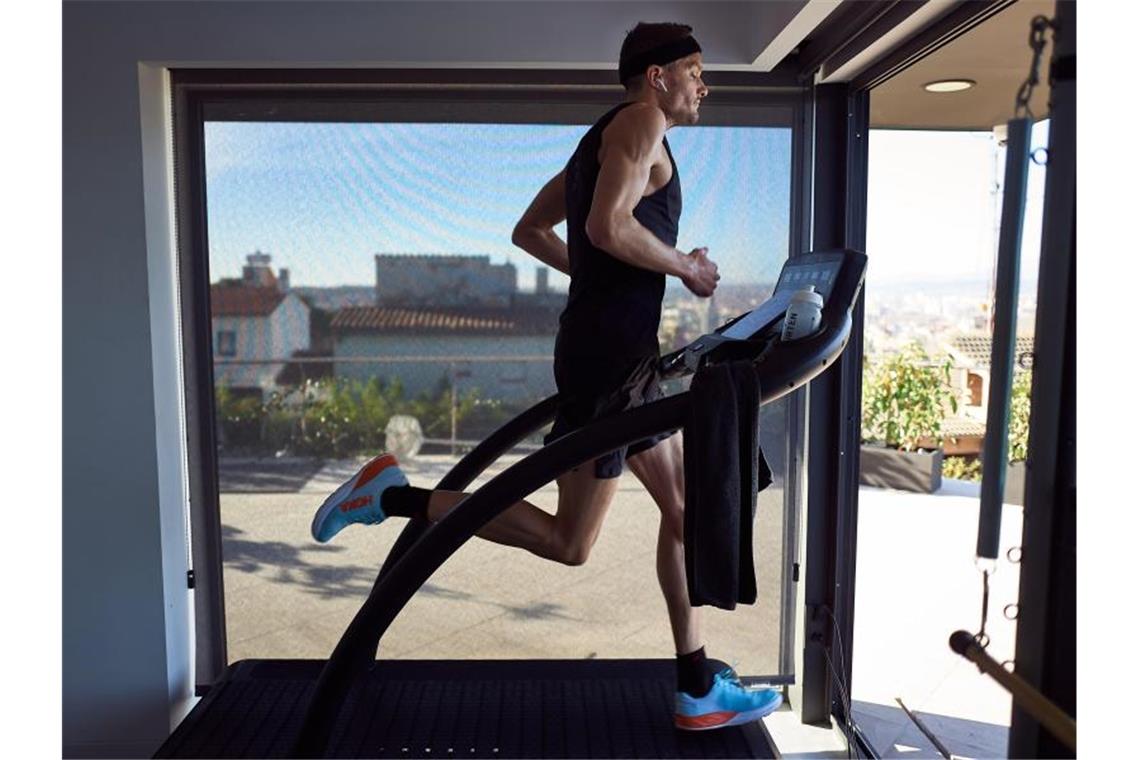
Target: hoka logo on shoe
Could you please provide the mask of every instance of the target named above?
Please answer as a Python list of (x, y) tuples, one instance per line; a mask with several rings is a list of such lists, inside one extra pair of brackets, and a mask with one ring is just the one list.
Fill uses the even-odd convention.
[(340, 505), (339, 510), (346, 513), (369, 505), (371, 500), (370, 496), (361, 496), (347, 501)]

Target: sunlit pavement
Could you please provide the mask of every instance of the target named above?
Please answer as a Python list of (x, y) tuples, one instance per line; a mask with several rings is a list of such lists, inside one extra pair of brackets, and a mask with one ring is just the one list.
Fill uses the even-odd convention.
[[(567, 567), (535, 557), (524, 551), (477, 539), (469, 542), (444, 564), (412, 600), (381, 641), (379, 656), (405, 658), (489, 658), (672, 657), (675, 649), (655, 571), (658, 510), (638, 481), (627, 471), (600, 537), (584, 567)], [(325, 496), (357, 470), (359, 461), (328, 463), (291, 493), (222, 493), (226, 615), (230, 661), (255, 657), (326, 658), (370, 589), (380, 565), (406, 521), (396, 517), (378, 526), (350, 526), (326, 545), (316, 544), (308, 534), (312, 514)], [(761, 496), (758, 521), (772, 529), (757, 532), (756, 553), (760, 603), (731, 612), (712, 609), (705, 612), (708, 652), (748, 673), (777, 673), (782, 537), (781, 494), (774, 486)], [(452, 456), (425, 456), (403, 464), (412, 485), (433, 486), (456, 461)], [(554, 512), (557, 488), (551, 483), (530, 497), (538, 507)], [(476, 487), (518, 458), (507, 458), (475, 483)]]
[[(858, 721), (882, 757), (939, 757), (936, 748), (905, 715), (895, 699), (900, 698), (956, 757), (1006, 757), (1011, 705), (1009, 693), (948, 647), (949, 634), (958, 629), (978, 632), (982, 616), (983, 576), (975, 565), (979, 504), (978, 485), (945, 479), (943, 489), (933, 496), (870, 488), (860, 488), (853, 677), (853, 708)], [(1000, 662), (1014, 657), (1016, 625), (1002, 614), (1007, 604), (1017, 603), (1020, 566), (1007, 561), (1006, 551), (1020, 544), (1023, 514), (1020, 506), (1004, 505), (997, 572), (990, 577), (990, 603), (986, 631), (991, 640), (987, 652)]]
[[(976, 631), (981, 617), (981, 576), (974, 566), (978, 505), (975, 485), (947, 480), (941, 492), (930, 496), (861, 487), (852, 702), (861, 725), (884, 756), (937, 756), (937, 751), (897, 706), (899, 696), (956, 755), (979, 757), (1003, 755), (1011, 703), (1003, 690), (948, 648), (949, 634), (959, 628)], [(672, 657), (673, 643), (655, 573), (657, 509), (637, 480), (627, 472), (590, 560), (582, 567), (566, 567), (479, 539), (469, 542), (441, 567), (404, 610), (381, 641), (380, 658), (491, 658)], [(357, 460), (318, 464), (279, 462), (252, 480), (232, 475), (260, 470), (255, 462), (231, 470), (230, 482), (267, 491), (263, 493), (221, 493), (229, 661), (247, 658), (326, 658), (372, 586), (378, 568), (405, 523), (397, 518), (375, 527), (351, 526), (324, 546), (309, 537), (311, 515), (324, 497), (359, 468)], [(704, 608), (707, 651), (746, 674), (777, 673), (782, 545), (782, 495), (774, 486), (760, 496), (755, 545), (760, 602), (732, 612)], [(1012, 657), (1016, 625), (1002, 617), (1002, 607), (1017, 600), (1017, 567), (1002, 559), (991, 583), (990, 654), (1000, 660)], [(449, 456), (425, 456), (403, 465), (413, 485), (434, 486), (456, 460)], [(786, 756), (795, 756), (797, 736), (791, 714), (781, 713), (767, 722)], [(1020, 541), (1021, 508), (1005, 507), (1001, 552)], [(558, 494), (552, 483), (530, 497), (539, 507), (553, 512)], [(492, 468), (474, 487), (518, 459), (510, 458)]]

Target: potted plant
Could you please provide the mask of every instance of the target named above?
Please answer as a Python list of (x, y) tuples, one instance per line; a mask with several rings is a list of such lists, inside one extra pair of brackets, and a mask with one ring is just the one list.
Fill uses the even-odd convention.
[(1025, 488), (1030, 409), (1032, 374), (1029, 370), (1015, 373), (1011, 391), (1008, 437), (1008, 459), (1003, 498), (1004, 503), (1023, 506)]
[(938, 364), (917, 344), (911, 344), (898, 353), (875, 362), (865, 360), (863, 378), (862, 435), (860, 483), (871, 486), (930, 493), (941, 488), (942, 451), (940, 446), (942, 422), (947, 412), (956, 413), (957, 401), (950, 385), (951, 359)]

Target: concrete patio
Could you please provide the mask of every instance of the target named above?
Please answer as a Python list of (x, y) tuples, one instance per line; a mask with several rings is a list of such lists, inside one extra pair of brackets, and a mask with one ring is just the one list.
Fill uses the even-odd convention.
[[(977, 486), (948, 479), (940, 492), (931, 496), (861, 488), (852, 701), (854, 714), (878, 752), (885, 756), (938, 757), (938, 752), (894, 702), (899, 696), (956, 756), (1004, 757), (1010, 706), (1008, 695), (947, 648), (948, 635), (958, 627), (976, 631), (980, 621), (981, 576), (972, 563), (977, 521)], [(635, 478), (626, 472), (598, 543), (586, 566), (566, 567), (481, 540), (469, 542), (431, 578), (397, 619), (381, 643), (379, 656), (394, 658), (569, 658), (672, 657), (673, 644), (654, 570), (657, 509)], [(379, 567), (403, 525), (399, 518), (371, 528), (353, 526), (324, 546), (309, 537), (309, 522), (318, 503), (357, 468), (359, 463), (293, 461), (223, 462), (221, 473), (228, 658), (326, 658), (368, 592)], [(706, 609), (705, 628), (710, 655), (735, 664), (742, 674), (778, 674), (783, 544), (783, 495), (777, 483), (760, 495), (755, 550), (759, 603), (730, 612)], [(784, 756), (846, 756), (846, 749), (832, 731), (802, 726), (786, 708), (765, 721)], [(1015, 625), (1002, 616), (1001, 608), (1017, 599), (1017, 567), (1003, 560), (991, 582), (990, 653), (1000, 660), (1012, 657)], [(413, 485), (433, 486), (456, 460), (449, 456), (425, 456), (404, 466)], [(1001, 547), (1015, 546), (1020, 539), (1021, 508), (1006, 507)], [(557, 489), (550, 484), (530, 497), (537, 506), (553, 511)], [(507, 459), (486, 473), (489, 478), (515, 460)]]

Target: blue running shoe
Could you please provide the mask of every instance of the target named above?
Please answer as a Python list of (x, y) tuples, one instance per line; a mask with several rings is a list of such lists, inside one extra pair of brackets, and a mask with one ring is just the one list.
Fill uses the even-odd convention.
[(319, 542), (327, 542), (341, 530), (351, 523), (375, 524), (383, 521), (387, 516), (381, 506), (381, 497), (384, 490), (390, 486), (405, 486), (409, 483), (392, 454), (381, 454), (370, 461), (350, 479), (339, 487), (322, 504), (314, 517), (311, 527), (312, 537)]
[(746, 688), (731, 669), (726, 669), (714, 675), (714, 683), (708, 694), (698, 699), (684, 692), (677, 692), (674, 722), (678, 729), (696, 731), (714, 729), (753, 722), (773, 713), (782, 703), (782, 696), (780, 692), (770, 688)]

